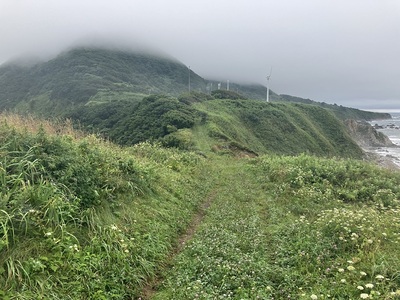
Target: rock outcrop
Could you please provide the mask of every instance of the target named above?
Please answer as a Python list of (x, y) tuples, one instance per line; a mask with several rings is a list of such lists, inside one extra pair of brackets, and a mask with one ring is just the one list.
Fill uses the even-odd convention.
[(348, 129), (348, 131), (352, 137), (357, 143), (360, 147), (364, 148), (373, 147), (396, 147), (386, 135), (381, 132), (379, 132), (371, 125), (367, 121), (350, 120), (346, 120), (345, 123)]

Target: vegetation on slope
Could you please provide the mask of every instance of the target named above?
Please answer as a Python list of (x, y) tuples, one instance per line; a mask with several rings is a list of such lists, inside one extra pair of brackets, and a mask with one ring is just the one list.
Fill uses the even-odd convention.
[[(306, 155), (296, 156), (271, 155), (248, 159), (240, 159), (206, 152), (207, 158), (193, 153), (146, 143), (124, 148), (81, 134), (62, 124), (56, 127), (48, 123), (20, 119), (14, 116), (2, 115), (0, 129), (0, 193), (0, 296), (4, 299), (207, 299), (221, 298), (242, 299), (262, 298), (266, 299), (309, 298), (373, 298), (394, 299), (400, 295), (400, 257), (398, 253), (400, 206), (400, 173), (387, 171), (360, 161), (320, 158)], [(189, 226), (193, 215), (202, 207), (205, 211), (205, 217), (190, 239), (178, 247), (176, 242)], [(272, 116), (282, 109), (289, 109), (296, 116), (303, 110), (304, 116), (318, 112), (301, 105), (274, 105), (265, 110)], [(215, 106), (247, 106), (241, 101), (213, 100), (196, 104), (204, 111)], [(224, 111), (209, 116), (211, 124), (223, 124), (218, 119), (223, 117), (234, 124), (247, 110), (237, 109), (228, 119)], [(195, 126), (192, 133), (205, 145), (210, 139), (204, 127)]]
[[(135, 98), (137, 94), (141, 95), (161, 93), (177, 95), (187, 90), (187, 86), (189, 72), (186, 66), (176, 60), (147, 54), (113, 50), (86, 48), (77, 48), (62, 54), (52, 60), (32, 66), (21, 67), (16, 64), (5, 65), (0, 68), (0, 109), (11, 109), (16, 108), (20, 111), (30, 111), (49, 116), (49, 109), (51, 113), (59, 113), (66, 109), (92, 101), (100, 102), (130, 98)], [(191, 71), (191, 85), (193, 89), (205, 90), (205, 80)], [(42, 107), (47, 102), (47, 111)]]
[(0, 126), (0, 177), (1, 181), (0, 224), (0, 294), (2, 299), (131, 299), (138, 298), (142, 285), (153, 276), (168, 256), (178, 236), (186, 227), (193, 213), (207, 193), (210, 186), (202, 160), (195, 154), (164, 149), (156, 145), (140, 144), (132, 148), (122, 148), (102, 142), (91, 136), (77, 139), (70, 135), (52, 135), (45, 132), (46, 126), (40, 126), (38, 131), (29, 129), (36, 127), (35, 121), (22, 128), (13, 126), (15, 118), (7, 117)]
[(217, 194), (196, 234), (163, 274), (164, 281), (157, 287), (152, 299), (358, 299), (398, 299), (400, 295), (400, 255), (397, 250), (400, 240), (400, 188), (400, 173), (392, 173), (358, 161), (350, 160), (326, 159), (303, 155), (298, 157), (280, 156), (266, 156), (250, 160), (220, 161), (219, 185)]
[(332, 114), (324, 109), (314, 106), (299, 104), (269, 103), (250, 100), (214, 100), (195, 104), (196, 108), (208, 115), (207, 124), (209, 135), (220, 140), (220, 148), (239, 147), (258, 154), (269, 153), (274, 153), (290, 155), (304, 153), (308, 153), (323, 156), (361, 157), (362, 153), (360, 149), (346, 132), (344, 125)]
[(183, 103), (172, 97), (152, 95), (135, 104), (127, 102), (121, 102), (85, 107), (68, 116), (77, 121), (87, 129), (101, 133), (108, 138), (117, 143), (123, 145), (132, 145), (149, 140), (153, 141), (158, 140), (168, 135), (170, 135), (162, 141), (168, 145), (177, 147), (180, 145), (174, 144), (167, 144), (172, 142), (174, 136), (178, 130), (192, 127), (197, 123), (201, 123), (205, 116), (204, 114), (196, 110), (191, 106)]
[[(100, 133), (107, 138), (122, 145), (131, 145), (148, 140), (161, 141), (164, 145), (185, 149), (208, 151), (212, 147), (217, 152), (247, 151), (250, 155), (269, 153), (291, 154), (308, 153), (323, 156), (342, 156), (358, 158), (362, 157), (362, 151), (349, 136), (343, 123), (328, 111), (317, 106), (294, 103), (267, 103), (263, 101), (235, 99), (215, 99), (205, 94), (195, 93), (183, 95), (177, 99), (165, 96), (149, 96), (136, 103), (124, 102), (115, 102), (90, 106), (78, 110), (67, 116), (78, 121), (87, 129), (93, 132)], [(208, 136), (208, 143), (198, 134)], [(232, 92), (231, 95), (237, 98), (237, 94)], [(217, 94), (227, 96), (226, 92)], [(208, 149), (204, 149), (205, 144), (209, 145)]]

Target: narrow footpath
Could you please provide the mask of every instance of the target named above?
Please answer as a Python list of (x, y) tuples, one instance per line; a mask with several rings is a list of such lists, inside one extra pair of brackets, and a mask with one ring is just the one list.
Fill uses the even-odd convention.
[(242, 291), (244, 297), (252, 296), (263, 295), (266, 277), (271, 278), (262, 266), (269, 261), (265, 246), (268, 238), (264, 231), (266, 224), (266, 205), (268, 201), (266, 193), (261, 187), (246, 160), (222, 159), (215, 164), (216, 186), (206, 199), (185, 233), (180, 237), (179, 242), (172, 253), (165, 271), (149, 285), (145, 287), (142, 299), (194, 299), (199, 297), (204, 299), (232, 295), (234, 290), (236, 295)]

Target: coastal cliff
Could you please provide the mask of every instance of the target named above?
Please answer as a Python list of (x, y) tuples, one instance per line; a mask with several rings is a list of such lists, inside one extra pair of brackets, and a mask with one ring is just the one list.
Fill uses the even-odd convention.
[(352, 138), (356, 141), (359, 146), (363, 148), (370, 147), (396, 147), (391, 141), (386, 135), (382, 133), (377, 131), (372, 125), (365, 121), (351, 120), (346, 120), (345, 123), (347, 127), (348, 131)]

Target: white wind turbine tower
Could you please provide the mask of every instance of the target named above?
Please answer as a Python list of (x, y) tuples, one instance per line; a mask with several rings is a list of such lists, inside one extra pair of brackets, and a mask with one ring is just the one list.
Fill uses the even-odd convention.
[(269, 82), (272, 72), (272, 68), (271, 66), (270, 73), (266, 78), (267, 78), (267, 99), (266, 99), (268, 103), (269, 101)]

